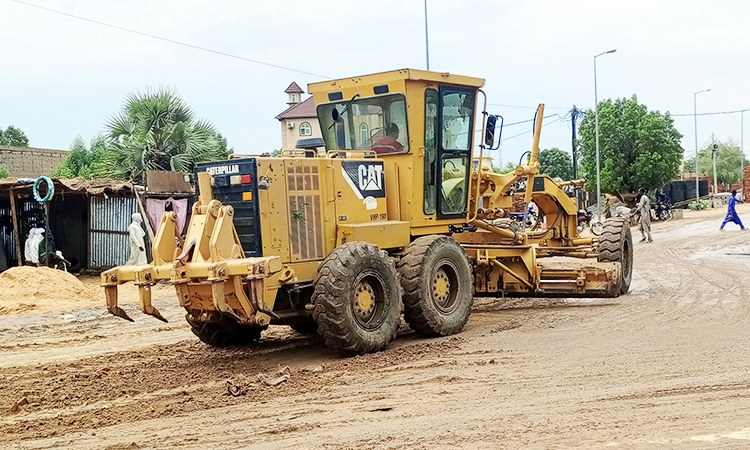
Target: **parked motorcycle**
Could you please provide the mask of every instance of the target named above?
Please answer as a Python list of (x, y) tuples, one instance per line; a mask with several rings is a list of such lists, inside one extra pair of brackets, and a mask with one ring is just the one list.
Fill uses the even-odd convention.
[(600, 222), (593, 219), (594, 215), (593, 211), (584, 209), (580, 209), (577, 214), (578, 232), (581, 233), (585, 230), (588, 225), (594, 235), (601, 235), (603, 231), (603, 224)]
[(659, 220), (668, 220), (672, 218), (672, 207), (671, 203), (667, 200), (666, 202), (657, 202), (653, 207), (653, 211), (654, 219)]

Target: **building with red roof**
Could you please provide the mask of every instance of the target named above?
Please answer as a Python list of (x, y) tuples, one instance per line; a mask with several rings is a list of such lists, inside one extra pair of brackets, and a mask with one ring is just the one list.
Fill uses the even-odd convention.
[(294, 149), (297, 141), (301, 139), (318, 138), (322, 137), (319, 123), (317, 119), (315, 104), (311, 96), (302, 101), (303, 89), (293, 81), (285, 91), (288, 96), (287, 108), (275, 117), (281, 123), (281, 149)]

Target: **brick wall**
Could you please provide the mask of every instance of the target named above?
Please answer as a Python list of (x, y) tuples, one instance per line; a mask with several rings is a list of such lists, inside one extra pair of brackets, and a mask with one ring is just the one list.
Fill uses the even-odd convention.
[(43, 175), (48, 175), (62, 162), (68, 152), (63, 150), (31, 148), (24, 148), (5, 146), (0, 146), (0, 165), (4, 165), (9, 171), (12, 177), (35, 177)]

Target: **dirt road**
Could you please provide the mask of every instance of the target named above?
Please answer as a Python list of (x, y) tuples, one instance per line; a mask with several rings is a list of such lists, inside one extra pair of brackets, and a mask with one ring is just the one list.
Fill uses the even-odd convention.
[[(722, 210), (685, 214), (687, 219), (654, 225), (654, 244), (636, 244), (634, 278), (630, 294), (617, 299), (581, 300), (477, 300), (466, 330), (455, 337), (425, 340), (404, 329), (400, 338), (386, 352), (351, 358), (337, 356), (318, 341), (275, 326), (256, 347), (218, 350), (205, 347), (192, 336), (167, 286), (154, 290), (155, 304), (170, 321), (168, 325), (138, 314), (134, 324), (103, 314), (102, 304), (85, 302), (0, 309), (0, 447), (28, 449), (63, 448), (104, 449), (172, 448), (437, 448), (602, 447), (681, 448), (724, 446), (748, 448), (750, 439), (750, 234), (729, 226), (725, 233), (717, 232)], [(271, 380), (288, 365), (289, 380), (272, 387), (261, 382)], [(744, 217), (750, 217), (750, 204), (737, 208)], [(229, 382), (236, 396), (228, 395)]]

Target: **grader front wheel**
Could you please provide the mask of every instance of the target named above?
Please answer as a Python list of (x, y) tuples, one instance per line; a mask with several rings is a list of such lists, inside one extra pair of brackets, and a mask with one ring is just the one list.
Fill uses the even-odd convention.
[(414, 330), (426, 336), (445, 336), (461, 332), (470, 315), (473, 298), (473, 286), (471, 272), (467, 258), (463, 249), (453, 238), (446, 236), (425, 236), (417, 239), (410, 244), (400, 262), (398, 268), (404, 292), (404, 309), (405, 319)]
[(368, 353), (383, 350), (395, 337), (399, 325), (401, 310), (401, 292), (395, 267), (387, 254), (374, 245), (363, 242), (349, 242), (337, 248), (322, 262), (315, 280), (312, 301), (314, 306), (313, 316), (318, 325), (319, 332), (327, 346), (350, 353)]
[(613, 218), (604, 222), (603, 229), (600, 239), (598, 259), (599, 262), (621, 262), (620, 294), (626, 294), (629, 290), (632, 278), (633, 258), (633, 250), (632, 237), (629, 225), (626, 219), (618, 218)]

